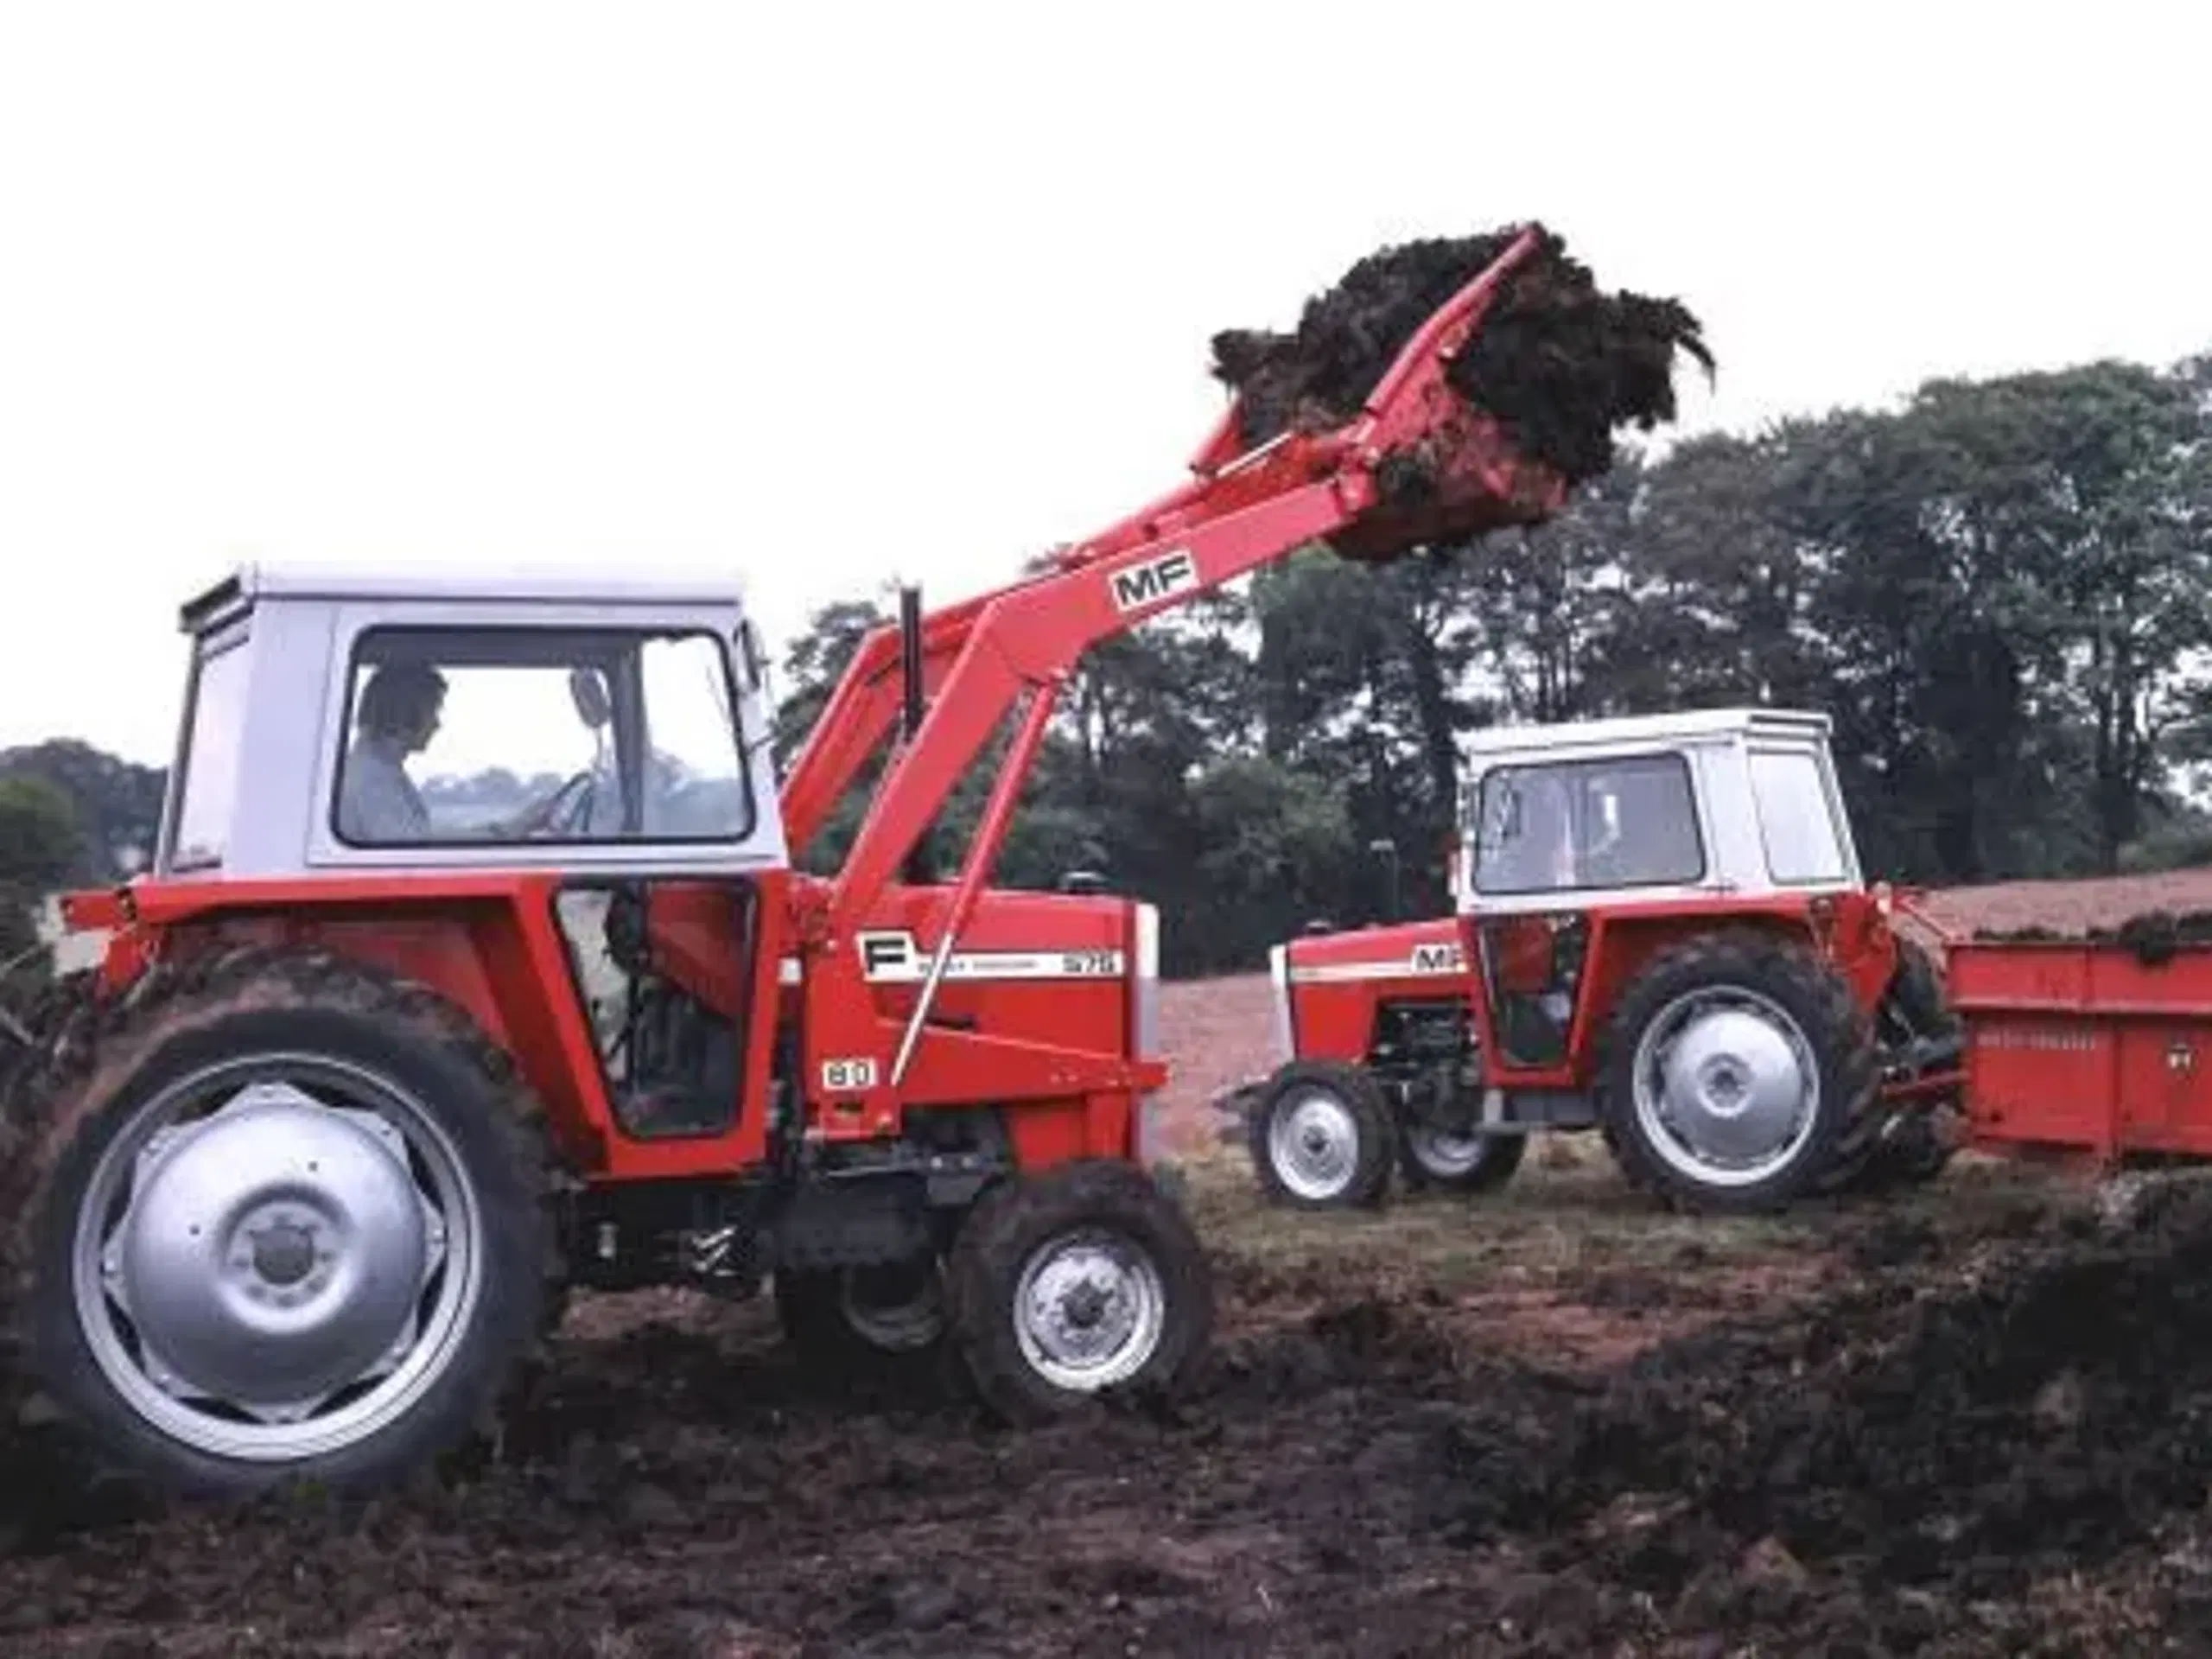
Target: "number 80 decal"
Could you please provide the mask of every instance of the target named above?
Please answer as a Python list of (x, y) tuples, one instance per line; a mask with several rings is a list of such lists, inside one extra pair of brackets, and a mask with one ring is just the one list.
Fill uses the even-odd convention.
[(822, 1085), (825, 1092), (847, 1092), (869, 1090), (876, 1086), (878, 1073), (877, 1062), (871, 1057), (828, 1058), (823, 1061), (821, 1068)]

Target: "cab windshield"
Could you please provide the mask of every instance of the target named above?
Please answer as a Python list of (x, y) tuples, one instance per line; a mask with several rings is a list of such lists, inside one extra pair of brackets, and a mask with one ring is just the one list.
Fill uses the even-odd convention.
[(363, 634), (350, 664), (346, 735), (332, 809), (335, 834), (351, 845), (381, 847), (504, 842), (738, 841), (751, 834), (755, 815), (734, 712), (734, 694), (724, 645), (709, 633), (534, 629), (383, 628)]
[(1695, 883), (1704, 878), (1705, 863), (1688, 766), (1678, 754), (1644, 755), (1608, 760), (1501, 766), (1484, 773), (1478, 796), (1474, 882), (1477, 892), (1499, 895)]
[(181, 779), (166, 868), (179, 872), (214, 868), (223, 863), (226, 828), (237, 784), (238, 747), (244, 717), (249, 652), (245, 634), (203, 645), (194, 664), (190, 683), (190, 712), (179, 765)]

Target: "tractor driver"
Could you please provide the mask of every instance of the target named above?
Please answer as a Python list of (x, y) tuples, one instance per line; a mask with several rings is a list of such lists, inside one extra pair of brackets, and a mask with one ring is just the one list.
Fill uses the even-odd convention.
[(1527, 893), (1574, 886), (1577, 880), (1568, 786), (1561, 779), (1537, 769), (1507, 786), (1506, 821), (1497, 829), (1493, 848), (1482, 855), (1486, 867), (1482, 880), (1500, 892)]
[(355, 741), (345, 760), (339, 810), (339, 830), (346, 840), (366, 844), (419, 842), (431, 839), (435, 832), (427, 809), (404, 767), (406, 758), (424, 749), (437, 729), (447, 687), (443, 677), (428, 665), (402, 663), (385, 665), (376, 671), (360, 694)]
[(1578, 866), (1571, 782), (1562, 777), (1541, 775), (1531, 781), (1530, 851), (1542, 874), (1539, 885), (1560, 888), (1573, 888), (1580, 880)]

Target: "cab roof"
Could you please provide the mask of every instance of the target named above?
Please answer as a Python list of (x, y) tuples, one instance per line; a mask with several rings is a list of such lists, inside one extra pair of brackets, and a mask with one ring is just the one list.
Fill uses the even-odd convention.
[(200, 633), (263, 601), (549, 603), (664, 607), (745, 607), (742, 583), (733, 573), (656, 575), (499, 567), (418, 573), (255, 564), (242, 565), (184, 604), (179, 620), (183, 632)]
[(1832, 719), (1823, 712), (1741, 707), (1555, 723), (1480, 728), (1468, 734), (1464, 742), (1470, 755), (1484, 756), (1573, 747), (1651, 743), (1740, 735), (1825, 742), (1832, 732)]

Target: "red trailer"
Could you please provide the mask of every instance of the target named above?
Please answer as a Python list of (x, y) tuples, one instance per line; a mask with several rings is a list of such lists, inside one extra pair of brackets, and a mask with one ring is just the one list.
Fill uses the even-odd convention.
[(1967, 1144), (1983, 1150), (2084, 1151), (2107, 1165), (2134, 1154), (2212, 1155), (2212, 944), (2181, 942), (2154, 922), (2084, 938), (1951, 938), (1947, 944), (1948, 1001), (1963, 1022)]

